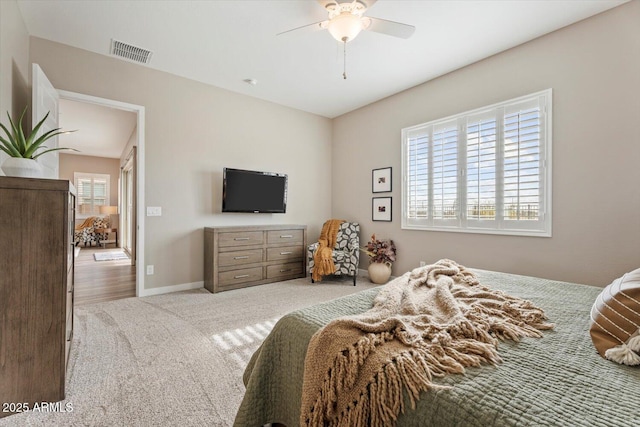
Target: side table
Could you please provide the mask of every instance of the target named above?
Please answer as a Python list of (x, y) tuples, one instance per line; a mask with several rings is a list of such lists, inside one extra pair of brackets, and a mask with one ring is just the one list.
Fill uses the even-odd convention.
[[(99, 237), (99, 242), (102, 247), (106, 247), (107, 244), (111, 243), (115, 243), (115, 246), (118, 247), (118, 232), (117, 228), (97, 228), (93, 230)], [(107, 235), (111, 234), (111, 233), (115, 234), (115, 242), (107, 240)]]

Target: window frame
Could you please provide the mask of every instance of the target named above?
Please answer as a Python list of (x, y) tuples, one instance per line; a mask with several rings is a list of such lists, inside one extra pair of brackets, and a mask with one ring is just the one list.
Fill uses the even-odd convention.
[[(110, 206), (110, 188), (111, 182), (110, 174), (74, 172), (74, 184), (78, 193), (76, 199), (76, 219), (85, 219), (94, 216), (101, 216), (99, 209), (99, 205), (94, 204), (95, 199), (94, 192), (95, 192), (94, 185), (96, 179), (105, 180), (106, 184), (105, 206)], [(78, 181), (81, 179), (91, 179), (91, 192), (92, 208), (90, 213), (81, 213), (80, 208), (80, 200), (82, 197), (79, 192), (80, 188)]]
[[(401, 132), (402, 186), (402, 216), (401, 229), (505, 235), (552, 237), (552, 88), (541, 91), (413, 126), (403, 128)], [(505, 176), (504, 172), (505, 158), (504, 121), (506, 116), (520, 105), (536, 104), (540, 107), (539, 142), (539, 158), (538, 187), (540, 192), (538, 220), (513, 220), (505, 219), (504, 210), (505, 188), (504, 190)], [(495, 166), (494, 201), (495, 219), (487, 220), (466, 218), (469, 211), (468, 202), (468, 169), (467, 157), (470, 144), (466, 130), (481, 117), (492, 117), (495, 122)], [(435, 219), (432, 214), (433, 188), (431, 178), (433, 171), (431, 147), (433, 143), (431, 136), (433, 130), (448, 123), (457, 123), (457, 136), (456, 219)], [(423, 174), (423, 188), (420, 193), (424, 195), (424, 186), (427, 185), (426, 205), (427, 213), (420, 218), (409, 218), (409, 202), (419, 198), (409, 199), (409, 186), (419, 184), (417, 179), (411, 180), (409, 160), (410, 139), (417, 140), (418, 136), (427, 139), (427, 160), (421, 159), (427, 166), (427, 174)], [(416, 171), (417, 165), (412, 162), (411, 167)], [(519, 155), (518, 160), (525, 156)], [(469, 119), (476, 119), (474, 123)], [(415, 209), (415, 203), (411, 206)]]

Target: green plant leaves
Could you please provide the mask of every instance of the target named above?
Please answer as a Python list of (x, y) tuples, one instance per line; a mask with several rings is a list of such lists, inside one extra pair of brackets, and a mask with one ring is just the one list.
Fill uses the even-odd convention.
[(25, 136), (22, 127), (22, 121), (27, 110), (27, 106), (21, 115), (17, 127), (7, 111), (9, 120), (11, 131), (5, 126), (0, 123), (0, 126), (7, 136), (7, 138), (0, 137), (0, 150), (12, 157), (17, 157), (35, 159), (42, 155), (52, 151), (67, 150), (79, 151), (74, 149), (61, 147), (48, 149), (40, 152), (36, 154), (36, 151), (48, 147), (41, 145), (48, 140), (60, 134), (68, 133), (58, 128), (50, 130), (45, 133), (36, 139), (36, 135), (50, 114), (49, 111), (36, 125), (32, 130), (27, 138)]

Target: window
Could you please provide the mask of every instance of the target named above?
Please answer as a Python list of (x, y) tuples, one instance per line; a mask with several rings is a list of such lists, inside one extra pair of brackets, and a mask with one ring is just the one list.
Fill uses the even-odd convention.
[(543, 236), (551, 237), (551, 120), (552, 90), (544, 91), (402, 130), (402, 173), (404, 178), (402, 200), (402, 228), (479, 233)]
[(77, 217), (84, 218), (94, 215), (100, 215), (99, 206), (106, 206), (110, 205), (109, 194), (110, 196), (110, 175), (106, 174), (99, 174), (79, 173), (75, 172), (74, 175), (75, 186), (77, 191), (77, 207), (76, 213)]

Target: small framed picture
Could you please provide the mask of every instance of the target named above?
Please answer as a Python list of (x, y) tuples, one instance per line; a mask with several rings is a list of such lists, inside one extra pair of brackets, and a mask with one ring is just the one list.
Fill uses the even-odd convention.
[(372, 200), (372, 221), (392, 221), (392, 197), (373, 197)]
[(372, 171), (372, 193), (388, 192), (392, 191), (392, 184), (391, 180), (392, 176), (392, 170), (391, 166), (386, 168), (374, 169)]

